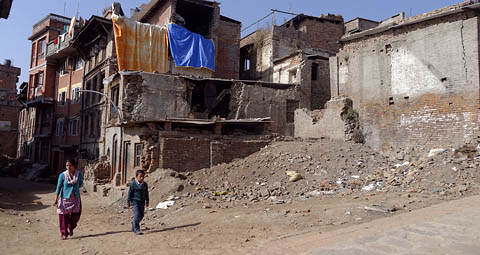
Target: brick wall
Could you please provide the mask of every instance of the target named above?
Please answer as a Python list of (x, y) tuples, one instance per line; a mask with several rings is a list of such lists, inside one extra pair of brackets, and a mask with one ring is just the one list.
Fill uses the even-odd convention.
[(218, 39), (216, 51), (216, 61), (215, 66), (216, 70), (213, 76), (217, 78), (232, 79), (239, 79), (239, 74), (240, 66), (239, 68), (240, 48), (239, 44), (241, 24), (220, 20), (220, 26), (217, 33)]
[(478, 97), (469, 97), (464, 94), (452, 94), (448, 95), (436, 94), (425, 94), (414, 99), (403, 100), (387, 107), (375, 102), (365, 102), (365, 107), (363, 115), (363, 123), (367, 136), (375, 136), (380, 137), (379, 142), (379, 147), (383, 149), (394, 148), (413, 148), (419, 150), (425, 150), (436, 147), (444, 147), (459, 146), (467, 142), (474, 140), (479, 133), (479, 125), (480, 116), (478, 110), (480, 107)]
[(223, 163), (228, 163), (232, 161), (237, 158), (244, 158), (258, 151), (265, 146), (270, 142), (262, 140), (256, 141), (224, 140), (226, 141), (213, 141), (211, 144), (211, 160), (212, 166)]
[(161, 168), (177, 170), (178, 171), (192, 171), (210, 167), (210, 140), (190, 138), (160, 138), (160, 151), (159, 164)]
[(401, 148), (412, 147), (425, 150), (436, 147), (445, 147), (458, 146), (473, 139), (478, 135), (479, 83), (479, 23), (475, 13), (468, 11), (397, 28), (373, 35), (346, 41), (344, 47), (336, 57), (331, 58), (331, 92), (333, 96), (344, 96), (352, 98), (355, 109), (359, 112), (367, 143), (377, 149)]
[(259, 150), (270, 142), (266, 140), (249, 140), (221, 138), (190, 137), (172, 138), (162, 137), (160, 140), (160, 168), (171, 169), (178, 171), (193, 171), (213, 166), (218, 164), (231, 162), (233, 159), (246, 157)]
[(292, 24), (280, 26), (276, 26), (271, 30), (260, 30), (253, 33), (242, 39), (240, 43), (241, 51), (241, 66), (245, 59), (250, 59), (250, 63), (251, 69), (247, 71), (240, 70), (240, 79), (248, 79), (268, 81), (272, 81), (273, 69), (273, 61), (290, 55), (300, 50), (314, 49), (333, 52), (337, 52), (340, 47), (339, 41), (343, 34), (344, 29), (343, 18), (335, 17), (328, 19), (317, 19), (313, 17), (304, 17), (298, 16)]

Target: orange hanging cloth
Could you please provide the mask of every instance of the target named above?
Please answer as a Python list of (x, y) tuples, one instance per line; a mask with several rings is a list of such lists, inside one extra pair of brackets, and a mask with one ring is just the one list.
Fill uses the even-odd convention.
[(112, 17), (115, 39), (115, 43), (119, 70), (137, 71), (166, 73), (168, 66), (168, 41), (167, 28), (138, 22), (130, 20), (126, 17), (113, 14)]

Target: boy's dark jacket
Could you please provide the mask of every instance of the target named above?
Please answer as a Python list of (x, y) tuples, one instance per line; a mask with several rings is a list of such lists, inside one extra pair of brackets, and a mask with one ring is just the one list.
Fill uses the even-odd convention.
[(136, 180), (130, 184), (127, 201), (128, 205), (130, 205), (135, 202), (144, 202), (149, 203), (149, 199), (148, 186), (146, 182), (144, 182), (140, 185), (138, 184)]

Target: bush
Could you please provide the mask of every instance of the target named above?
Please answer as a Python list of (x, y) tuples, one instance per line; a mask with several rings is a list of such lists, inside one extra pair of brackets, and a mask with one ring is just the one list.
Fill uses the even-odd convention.
[(353, 120), (357, 120), (358, 118), (358, 112), (353, 109), (354, 108), (349, 108), (347, 112), (342, 116), (344, 120), (353, 121)]

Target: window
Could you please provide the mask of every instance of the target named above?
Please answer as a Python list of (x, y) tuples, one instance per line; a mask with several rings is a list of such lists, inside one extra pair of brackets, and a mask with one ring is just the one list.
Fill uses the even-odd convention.
[(36, 87), (41, 88), (43, 87), (43, 72), (39, 72), (37, 75)]
[(296, 82), (297, 74), (297, 70), (296, 68), (294, 69), (289, 71), (289, 83), (291, 84), (295, 82)]
[(99, 111), (97, 111), (96, 126), (96, 137), (99, 138), (101, 134), (101, 112)]
[(64, 119), (57, 119), (56, 126), (56, 136), (59, 137), (63, 137), (64, 133)]
[[(95, 76), (90, 80), (91, 86), (91, 90), (96, 91), (98, 91), (97, 84), (98, 76), (99, 75)], [(97, 95), (96, 93), (92, 93), (92, 104), (98, 103), (97, 102)]]
[(84, 115), (84, 120), (83, 124), (84, 126), (83, 131), (86, 133), (84, 134), (88, 134), (88, 128), (89, 118), (88, 120), (89, 116), (87, 114), (85, 117)]
[(68, 73), (68, 58), (65, 58), (67, 59), (63, 60), (60, 66), (60, 75), (64, 75)]
[(72, 94), (72, 103), (79, 103), (81, 100), (81, 91), (80, 93), (81, 87), (75, 87), (77, 88), (73, 88), (72, 91), (71, 96)]
[(297, 100), (287, 100), (287, 123), (292, 123), (294, 122), (294, 118), (295, 110), (299, 108), (299, 101)]
[(312, 81), (316, 81), (317, 79), (318, 64), (316, 63), (312, 63), (311, 78)]
[(67, 92), (63, 91), (65, 92), (60, 92), (58, 96), (58, 105), (61, 105), (62, 106), (66, 104), (67, 96)]
[(244, 62), (244, 71), (248, 71), (250, 70), (250, 66), (251, 62), (250, 59), (245, 59)]
[(43, 39), (38, 42), (38, 58), (43, 58), (45, 57), (46, 47), (46, 41), (47, 40)]
[(32, 43), (31, 56), (31, 67), (34, 67), (35, 63), (36, 47), (37, 47), (35, 43)]
[[(91, 92), (87, 92), (84, 97), (85, 99), (85, 106), (89, 106), (90, 104), (90, 96)], [(87, 80), (86, 89), (87, 90), (91, 90), (91, 80), (89, 80), (88, 82)]]
[(94, 134), (95, 128), (94, 130), (95, 116), (93, 112), (91, 115), (90, 113), (90, 125), (89, 132), (90, 136), (94, 136)]
[[(119, 85), (115, 86), (111, 89), (111, 98), (115, 106), (118, 107), (119, 99)], [(113, 106), (109, 106), (111, 107), (110, 115), (110, 119), (113, 119), (116, 115), (117, 114), (116, 110)]]
[(141, 162), (141, 157), (143, 153), (143, 149), (144, 147), (142, 143), (136, 143), (135, 146), (134, 157), (135, 155), (134, 161), (134, 165), (135, 167), (139, 167)]
[(78, 134), (78, 128), (79, 120), (77, 119), (72, 119), (71, 121), (70, 119), (69, 126), (69, 135), (72, 136), (77, 136)]
[(76, 58), (75, 59), (75, 63), (74, 70), (78, 70), (82, 68), (83, 66), (83, 59), (79, 57), (78, 57)]

